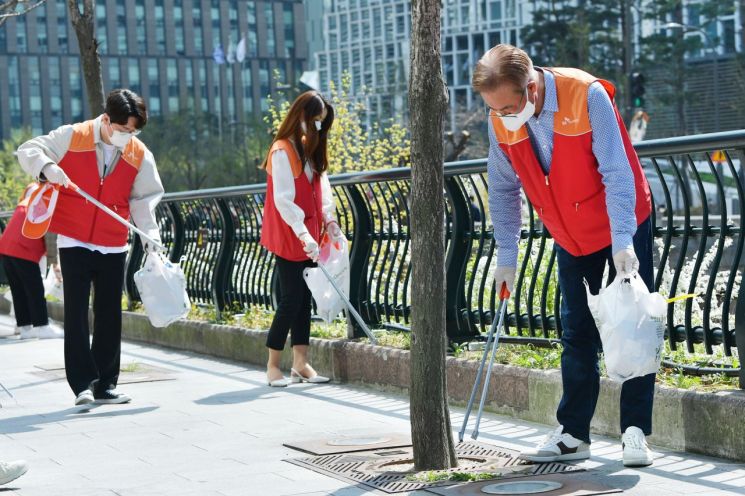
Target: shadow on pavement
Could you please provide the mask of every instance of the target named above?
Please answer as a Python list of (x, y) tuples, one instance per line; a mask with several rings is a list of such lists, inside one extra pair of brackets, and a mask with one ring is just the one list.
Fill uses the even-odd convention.
[(14, 417), (10, 417), (2, 420), (0, 430), (4, 434), (12, 434), (30, 432), (40, 430), (42, 425), (53, 423), (86, 418), (98, 418), (127, 416), (146, 413), (153, 411), (159, 408), (158, 406), (153, 406), (131, 409), (122, 409), (116, 406), (109, 410), (96, 413), (90, 413), (103, 407), (111, 407), (108, 405), (94, 405), (90, 407), (75, 407), (55, 412), (37, 414)]

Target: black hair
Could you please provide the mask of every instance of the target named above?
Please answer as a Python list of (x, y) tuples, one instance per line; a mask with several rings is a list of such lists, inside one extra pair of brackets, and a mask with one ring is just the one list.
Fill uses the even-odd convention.
[(127, 89), (115, 89), (108, 94), (104, 111), (109, 117), (112, 123), (123, 125), (127, 124), (130, 117), (135, 117), (137, 121), (136, 129), (142, 129), (146, 125), (148, 119), (146, 105), (143, 98), (132, 91)]

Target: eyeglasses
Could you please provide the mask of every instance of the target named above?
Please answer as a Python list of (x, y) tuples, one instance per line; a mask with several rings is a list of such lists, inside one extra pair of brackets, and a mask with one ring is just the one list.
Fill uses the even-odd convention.
[(138, 136), (141, 132), (141, 130), (137, 129), (133, 131), (121, 131), (114, 129), (116, 131), (125, 133), (129, 134), (134, 137), (134, 136)]
[(136, 129), (133, 131), (127, 131), (129, 130), (122, 131), (117, 129), (113, 127), (113, 123), (109, 122), (109, 125), (113, 131), (124, 133), (127, 133), (134, 137), (134, 136), (138, 136), (141, 132), (141, 130), (140, 129)]
[(517, 106), (518, 111), (514, 113), (507, 113), (499, 111), (493, 109), (487, 105), (485, 108), (485, 112), (488, 117), (510, 117), (514, 116), (518, 113), (520, 108), (521, 108), (523, 103), (523, 99), (527, 97), (527, 86), (522, 94), (521, 98)]

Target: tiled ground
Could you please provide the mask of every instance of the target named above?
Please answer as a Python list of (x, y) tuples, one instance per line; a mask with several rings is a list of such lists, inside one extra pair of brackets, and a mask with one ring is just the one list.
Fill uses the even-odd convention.
[[(289, 464), (281, 460), (305, 455), (281, 446), (284, 441), (368, 434), (408, 433), (408, 403), (404, 397), (343, 385), (295, 385), (283, 390), (267, 388), (261, 369), (201, 356), (130, 343), (124, 345), (122, 362), (148, 364), (171, 370), (175, 380), (129, 384), (121, 388), (135, 399), (128, 405), (95, 407), (88, 410), (73, 406), (73, 396), (64, 380), (50, 380), (31, 373), (36, 365), (62, 363), (62, 340), (20, 341), (16, 338), (0, 338), (0, 381), (15, 398), (0, 390), (0, 460), (26, 458), (32, 467), (25, 476), (0, 489), (0, 495), (80, 496), (211, 495), (320, 495), (349, 496), (376, 493)], [(664, 496), (687, 494), (706, 495), (745, 494), (745, 465), (662, 450), (653, 467), (640, 470), (623, 468), (618, 439), (597, 438), (593, 444), (593, 458), (582, 465), (593, 470), (583, 476), (625, 490), (626, 494)], [(480, 440), (516, 449), (533, 443), (551, 428), (487, 414), (482, 424)], [(453, 427), (461, 425), (462, 410), (453, 409)], [(12, 322), (4, 315), (0, 319), (0, 332)]]

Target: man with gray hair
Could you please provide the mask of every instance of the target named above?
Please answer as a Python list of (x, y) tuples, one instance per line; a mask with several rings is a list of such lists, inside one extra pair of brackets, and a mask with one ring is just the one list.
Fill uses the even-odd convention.
[[(521, 453), (522, 458), (537, 462), (584, 459), (590, 456), (590, 423), (598, 400), (600, 336), (586, 302), (585, 279), (594, 294), (600, 289), (605, 268), (610, 265), (611, 277), (641, 277), (651, 291), (653, 284), (650, 188), (613, 100), (615, 89), (612, 84), (578, 69), (534, 67), (525, 51), (503, 43), (490, 49), (474, 67), (472, 85), (487, 104), (490, 144), (488, 163), (489, 206), (498, 250), (494, 280), (499, 288), (504, 282), (511, 292), (515, 281), (521, 223), (521, 186), (555, 243), (561, 296), (562, 350), (561, 362), (563, 395), (557, 411), (558, 428), (535, 447)], [(624, 466), (648, 466), (653, 461), (644, 435), (650, 435), (655, 373), (623, 382), (620, 405)]]

